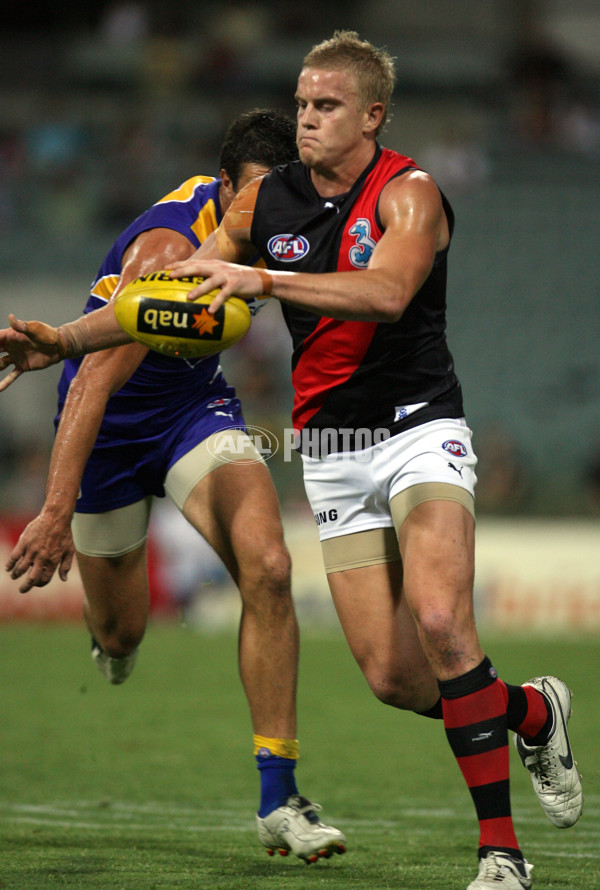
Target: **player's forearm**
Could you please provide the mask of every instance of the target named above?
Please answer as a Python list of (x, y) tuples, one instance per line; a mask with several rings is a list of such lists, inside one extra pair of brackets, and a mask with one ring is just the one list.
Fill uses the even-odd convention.
[(44, 509), (56, 517), (58, 521), (70, 521), (76, 505), (85, 466), (98, 434), (107, 401), (100, 396), (95, 399), (85, 398), (85, 391), (78, 391), (74, 381), (65, 404), (53, 447), (47, 481)]
[(71, 358), (132, 342), (131, 338), (126, 334), (117, 322), (114, 312), (113, 306), (110, 302), (103, 308), (60, 326), (58, 332), (62, 342), (63, 358)]
[(262, 274), (269, 278), (265, 283), (271, 295), (286, 303), (329, 317), (342, 319), (378, 322), (392, 322), (399, 319), (413, 295), (412, 291), (399, 282), (390, 280), (389, 275), (377, 270), (367, 270), (359, 272), (342, 272), (315, 274), (309, 273), (293, 273), (263, 270)]

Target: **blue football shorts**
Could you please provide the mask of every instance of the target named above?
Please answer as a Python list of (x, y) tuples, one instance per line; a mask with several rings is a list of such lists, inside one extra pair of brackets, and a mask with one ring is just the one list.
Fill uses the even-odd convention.
[(216, 432), (229, 429), (246, 429), (240, 402), (233, 394), (233, 389), (224, 385), (220, 391), (212, 387), (205, 401), (192, 403), (186, 410), (178, 409), (171, 413), (166, 406), (162, 416), (155, 416), (150, 419), (128, 417), (126, 424), (104, 424), (85, 467), (76, 508), (77, 513), (101, 513), (130, 505), (149, 497), (163, 497), (165, 493), (165, 479), (170, 468), (197, 445)]

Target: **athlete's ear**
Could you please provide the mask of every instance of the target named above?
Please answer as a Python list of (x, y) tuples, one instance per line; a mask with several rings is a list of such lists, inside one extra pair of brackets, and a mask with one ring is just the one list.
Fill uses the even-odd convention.
[(225, 168), (221, 168), (219, 175), (220, 180), (221, 178), (220, 197), (221, 210), (223, 214), (226, 212), (236, 194), (232, 180)]
[(366, 109), (364, 115), (363, 132), (366, 134), (377, 133), (381, 127), (384, 121), (386, 112), (385, 107), (380, 101), (369, 105)]

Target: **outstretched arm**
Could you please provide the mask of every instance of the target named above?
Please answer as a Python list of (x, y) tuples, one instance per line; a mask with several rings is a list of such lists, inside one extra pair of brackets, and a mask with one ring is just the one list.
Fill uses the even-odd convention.
[[(57, 568), (60, 579), (65, 580), (71, 567), (74, 550), (70, 528), (85, 465), (96, 439), (108, 400), (129, 378), (147, 353), (147, 348), (137, 343), (131, 343), (86, 357), (71, 384), (58, 429), (51, 457), (44, 504), (39, 514), (24, 530), (6, 565), (6, 569), (13, 579), (24, 577), (19, 589), (23, 594), (33, 587), (47, 585)], [(194, 248), (186, 238), (172, 230), (152, 230), (139, 236), (126, 253), (119, 288), (140, 275), (163, 268), (166, 262), (189, 254)]]
[(57, 328), (40, 321), (26, 321), (16, 318), (13, 314), (9, 315), (9, 328), (0, 331), (0, 372), (13, 365), (13, 369), (0, 382), (0, 392), (7, 388), (26, 371), (41, 370), (65, 359), (79, 356), (115, 345), (128, 343), (132, 340), (119, 326), (114, 315), (113, 306), (110, 302), (106, 307)]
[[(26, 371), (40, 370), (68, 358), (72, 358), (120, 345), (131, 343), (132, 339), (120, 327), (115, 317), (112, 299), (105, 307), (55, 328), (40, 321), (23, 321), (10, 314), (9, 319), (10, 327), (0, 331), (0, 372), (13, 365), (13, 369), (0, 382), (0, 392), (6, 389)], [(156, 228), (143, 233), (129, 247), (127, 253), (130, 257), (131, 271), (125, 271), (119, 286), (115, 291), (114, 297), (125, 283), (150, 271), (156, 271), (165, 266), (157, 265), (160, 256), (164, 265), (182, 258), (182, 252), (174, 242), (181, 238), (186, 246), (184, 255), (188, 256), (194, 247), (186, 238), (170, 229)]]

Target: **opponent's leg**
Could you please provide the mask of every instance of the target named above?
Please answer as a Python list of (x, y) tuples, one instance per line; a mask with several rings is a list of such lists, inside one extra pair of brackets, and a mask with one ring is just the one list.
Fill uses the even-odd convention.
[(239, 588), (242, 600), (242, 612), (239, 634), (239, 670), (249, 705), (254, 734), (255, 752), (261, 777), (261, 802), (257, 818), (260, 839), (271, 854), (276, 848), (285, 853), (290, 850), (308, 862), (345, 850), (345, 838), (336, 828), (322, 824), (317, 815), (318, 805), (312, 804), (298, 794), (294, 776), (297, 755), (296, 726), (296, 698), (298, 655), (298, 628), (290, 587), (291, 561), (284, 541), (277, 496), (269, 473), (263, 462), (236, 461), (216, 466), (197, 483), (183, 504), (183, 513), (220, 555)]
[(145, 545), (136, 550), (117, 558), (91, 557), (77, 552), (77, 558), (84, 589), (84, 617), (92, 637), (92, 656), (99, 669), (108, 681), (116, 685), (124, 682), (132, 672), (137, 658), (138, 648), (144, 635), (147, 622), (149, 601)]
[(146, 498), (124, 508), (97, 514), (74, 514), (72, 526), (78, 564), (84, 588), (84, 618), (92, 636), (92, 658), (108, 681), (116, 685), (124, 682), (131, 673), (135, 664), (139, 645), (144, 635), (148, 618), (149, 598), (146, 558), (146, 537), (152, 498)]
[(264, 463), (237, 462), (224, 463), (202, 479), (188, 496), (183, 507), (183, 514), (211, 545), (222, 559), (240, 590), (242, 606), (239, 640), (239, 667), (248, 700), (255, 735), (271, 738), (294, 738), (296, 731), (296, 695), (298, 660), (298, 627), (290, 587), (291, 560), (284, 542), (277, 497)]

